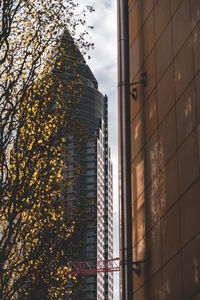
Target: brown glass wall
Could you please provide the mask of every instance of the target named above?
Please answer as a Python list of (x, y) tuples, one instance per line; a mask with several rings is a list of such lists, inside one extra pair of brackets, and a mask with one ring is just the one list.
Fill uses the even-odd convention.
[(130, 83), (139, 80), (142, 72), (147, 72), (147, 87), (138, 86), (138, 97), (136, 101), (130, 97), (131, 105), (131, 155), (133, 224), (132, 228), (133, 246), (133, 260), (145, 259), (146, 251), (151, 251), (151, 264), (142, 266), (140, 278), (134, 273), (134, 300), (158, 300), (169, 300), (200, 299), (200, 156), (200, 15), (200, 0), (129, 0)]

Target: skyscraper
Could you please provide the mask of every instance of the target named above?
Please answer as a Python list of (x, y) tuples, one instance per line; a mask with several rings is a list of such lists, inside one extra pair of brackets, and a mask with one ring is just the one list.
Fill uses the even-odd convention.
[[(68, 171), (67, 176), (72, 175), (75, 170), (73, 165), (79, 165), (80, 171), (73, 185), (67, 189), (65, 199), (67, 208), (81, 208), (85, 214), (84, 227), (81, 233), (79, 241), (76, 248), (77, 252), (76, 258), (80, 261), (85, 261), (90, 260), (94, 261), (112, 258), (113, 252), (113, 236), (112, 177), (112, 165), (110, 153), (110, 149), (108, 145), (108, 101), (107, 96), (103, 96), (98, 90), (98, 84), (94, 76), (91, 71), (67, 30), (65, 30), (61, 40), (59, 58), (61, 67), (59, 68), (58, 75), (74, 87), (75, 97), (68, 95), (72, 102), (78, 100), (74, 105), (74, 118), (78, 120), (83, 135), (83, 139), (77, 139), (69, 128), (66, 139), (69, 145), (68, 150), (71, 155), (72, 166)], [(113, 278), (112, 274), (101, 273), (88, 275), (81, 279), (83, 287), (72, 295), (72, 299), (84, 299), (97, 300), (113, 299)], [(70, 128), (73, 129), (73, 123)]]

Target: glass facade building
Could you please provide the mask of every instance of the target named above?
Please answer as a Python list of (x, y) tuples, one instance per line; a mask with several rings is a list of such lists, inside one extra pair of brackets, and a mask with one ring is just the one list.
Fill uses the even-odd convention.
[[(113, 217), (112, 170), (112, 165), (110, 153), (110, 149), (108, 145), (108, 101), (107, 96), (103, 96), (98, 90), (98, 84), (95, 78), (80, 52), (74, 43), (66, 29), (62, 37), (60, 49), (62, 53), (59, 58), (61, 61), (61, 67), (58, 72), (58, 75), (73, 86), (78, 99), (75, 104), (74, 115), (74, 119), (77, 119), (82, 133), (77, 137), (73, 133), (69, 127), (66, 139), (68, 146), (67, 150), (71, 155), (72, 166), (68, 170), (66, 176), (72, 176), (75, 171), (75, 166), (79, 166), (80, 172), (76, 177), (73, 185), (66, 190), (65, 198), (68, 214), (71, 208), (81, 208), (82, 212), (85, 217), (83, 221), (83, 227), (80, 220), (80, 228), (82, 228), (76, 250), (76, 258), (71, 257), (77, 261), (94, 261), (112, 258), (113, 254)], [(113, 274), (100, 273), (81, 276), (81, 287), (73, 292), (70, 299), (68, 295), (66, 299), (89, 300), (113, 300)], [(72, 102), (76, 99), (72, 97)], [(69, 124), (70, 128), (74, 126)]]

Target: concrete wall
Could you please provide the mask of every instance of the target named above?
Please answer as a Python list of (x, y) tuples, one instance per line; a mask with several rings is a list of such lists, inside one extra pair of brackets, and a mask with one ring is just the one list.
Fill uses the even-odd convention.
[(130, 49), (130, 83), (139, 80), (142, 72), (147, 72), (147, 87), (138, 86), (138, 97), (136, 101), (131, 98), (131, 126), (132, 158), (131, 162), (132, 178), (133, 232), (133, 257), (135, 261), (145, 258), (145, 252), (151, 250), (151, 264), (142, 266), (140, 278), (134, 272), (134, 300), (169, 300), (200, 299), (200, 139), (200, 0), (129, 0)]

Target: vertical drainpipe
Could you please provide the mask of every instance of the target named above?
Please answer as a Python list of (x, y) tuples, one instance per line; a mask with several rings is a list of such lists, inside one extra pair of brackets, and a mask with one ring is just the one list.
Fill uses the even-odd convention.
[(120, 183), (121, 188), (120, 203), (120, 280), (121, 300), (133, 300), (133, 277), (132, 254), (132, 216), (131, 193), (131, 152), (130, 129), (130, 101), (129, 84), (130, 80), (129, 75), (129, 29), (128, 6), (128, 0), (118, 0), (118, 35), (119, 49), (118, 47), (119, 55), (119, 138), (120, 172), (121, 176)]

